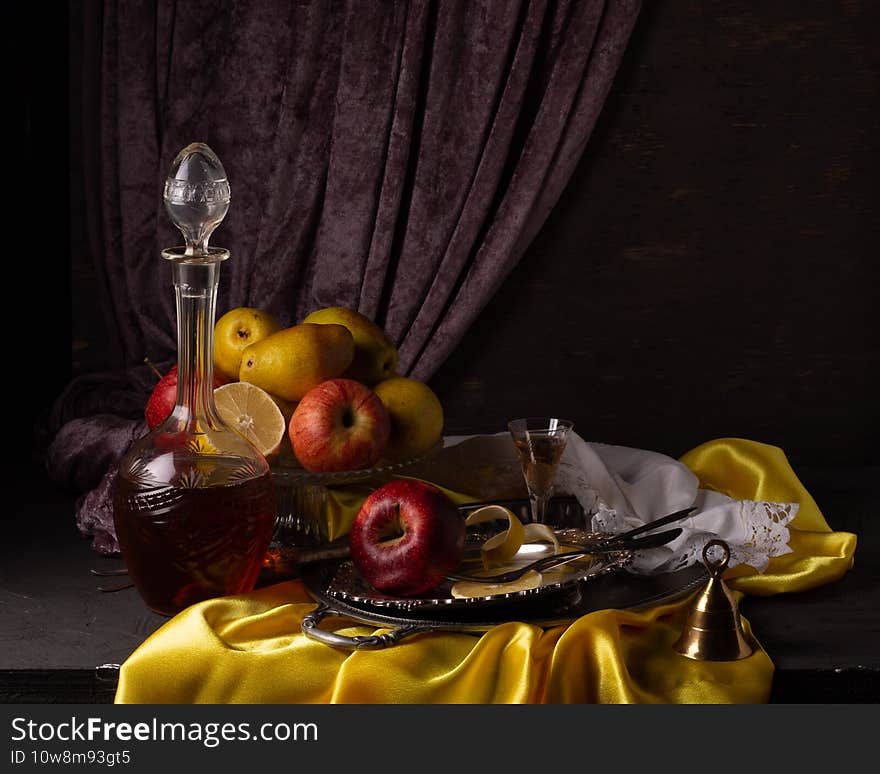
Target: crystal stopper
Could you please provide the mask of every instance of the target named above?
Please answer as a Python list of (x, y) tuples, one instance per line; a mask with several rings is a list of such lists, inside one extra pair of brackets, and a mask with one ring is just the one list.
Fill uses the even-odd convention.
[(163, 198), (170, 218), (184, 236), (187, 255), (208, 255), (208, 239), (227, 213), (230, 201), (230, 188), (224, 167), (212, 149), (204, 143), (192, 143), (179, 152), (173, 163), (166, 179)]

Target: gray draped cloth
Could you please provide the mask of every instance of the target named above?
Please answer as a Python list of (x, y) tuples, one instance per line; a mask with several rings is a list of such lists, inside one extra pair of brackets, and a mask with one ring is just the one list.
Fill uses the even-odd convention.
[(71, 384), (56, 406), (48, 469), (59, 482), (93, 491), (107, 476), (132, 437), (143, 431), (142, 410), (154, 381), (142, 361), (174, 362), (176, 325), (170, 274), (158, 256), (161, 248), (181, 242), (162, 207), (161, 188), (175, 154), (192, 141), (208, 142), (225, 164), (232, 190), (232, 205), (212, 242), (233, 252), (221, 270), (217, 314), (241, 305), (265, 309), (290, 326), (315, 309), (336, 304), (356, 309), (375, 320), (399, 347), (401, 373), (427, 381), (450, 354), (541, 228), (579, 161), (616, 72), (639, 11), (639, 0), (401, 0), (385, 2), (172, 0), (136, 3), (107, 0), (86, 5), (73, 43), (82, 49), (85, 201), (97, 294), (118, 368), (112, 373), (85, 376)]

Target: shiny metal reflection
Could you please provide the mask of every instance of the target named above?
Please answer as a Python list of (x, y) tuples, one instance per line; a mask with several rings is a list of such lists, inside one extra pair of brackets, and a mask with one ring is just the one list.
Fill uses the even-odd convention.
[[(705, 586), (694, 598), (681, 635), (673, 646), (676, 651), (685, 657), (697, 660), (720, 661), (738, 660), (750, 656), (757, 646), (753, 638), (744, 631), (736, 600), (721, 576), (729, 563), (730, 553), (728, 545), (720, 539), (713, 539), (706, 544), (703, 551), (703, 560), (710, 576)], [(713, 561), (710, 557), (710, 551), (716, 547), (721, 549), (721, 560)]]

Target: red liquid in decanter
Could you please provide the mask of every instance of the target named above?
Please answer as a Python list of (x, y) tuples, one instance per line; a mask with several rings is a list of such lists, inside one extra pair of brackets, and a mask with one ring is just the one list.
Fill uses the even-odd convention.
[(213, 486), (199, 486), (197, 467), (193, 469), (192, 486), (147, 486), (120, 471), (115, 482), (114, 517), (117, 535), (130, 578), (148, 606), (160, 614), (173, 615), (193, 603), (219, 596), (248, 592), (252, 589), (263, 565), (275, 518), (275, 498), (270, 473)]

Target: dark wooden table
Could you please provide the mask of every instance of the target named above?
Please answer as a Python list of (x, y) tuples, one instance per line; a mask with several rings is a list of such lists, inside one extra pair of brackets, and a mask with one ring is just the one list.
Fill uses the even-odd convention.
[[(147, 610), (134, 590), (106, 593), (97, 590), (100, 584), (112, 585), (119, 580), (93, 577), (90, 570), (122, 568), (122, 560), (100, 557), (78, 533), (74, 520), (75, 496), (55, 487), (38, 465), (21, 471), (3, 514), (4, 527), (0, 545), (0, 703), (108, 703), (114, 700), (116, 672), (101, 665), (122, 663), (145, 638), (166, 620)], [(797, 471), (834, 528), (854, 532), (860, 537), (854, 569), (839, 581), (808, 592), (745, 599), (742, 609), (776, 666), (771, 702), (778, 703), (877, 703), (880, 696), (880, 521), (877, 516), (872, 482), (878, 480), (878, 469), (824, 469)]]

